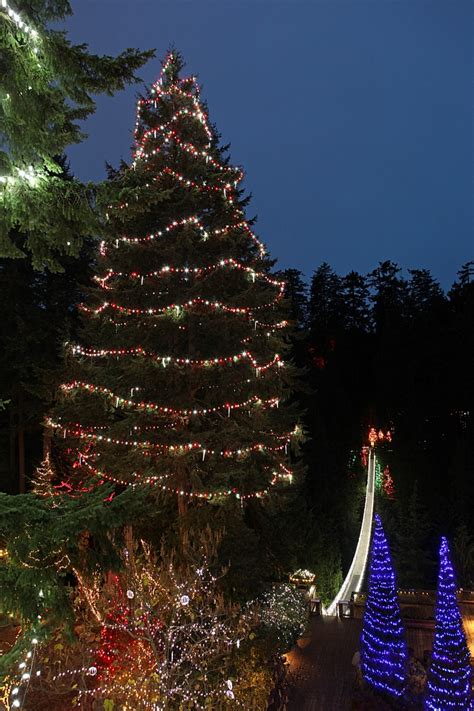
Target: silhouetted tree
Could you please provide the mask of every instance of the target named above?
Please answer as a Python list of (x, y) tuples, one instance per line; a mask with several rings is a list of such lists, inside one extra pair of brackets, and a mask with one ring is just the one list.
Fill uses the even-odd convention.
[(350, 331), (369, 332), (371, 325), (371, 321), (369, 307), (369, 289), (365, 277), (354, 271), (350, 271), (342, 280), (342, 295), (344, 303), (345, 325), (346, 329)]

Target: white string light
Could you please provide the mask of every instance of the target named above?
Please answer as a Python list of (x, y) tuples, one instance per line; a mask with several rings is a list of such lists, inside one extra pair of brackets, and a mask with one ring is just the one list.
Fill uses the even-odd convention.
[[(17, 27), (21, 31), (31, 40), (34, 46), (33, 50), (36, 54), (38, 50), (39, 34), (35, 28), (23, 19), (22, 15), (15, 10), (7, 0), (0, 0), (0, 11), (3, 11)], [(25, 169), (21, 168), (15, 168), (15, 174), (7, 176), (0, 174), (0, 186), (9, 187), (13, 187), (19, 182), (26, 181), (32, 187), (36, 187), (41, 174), (31, 166)]]
[(15, 168), (15, 174), (8, 176), (0, 176), (0, 184), (8, 186), (13, 186), (19, 182), (25, 181), (32, 187), (36, 187), (41, 176), (42, 175), (31, 166), (26, 169)]
[(0, 9), (6, 10), (6, 13), (19, 29), (23, 32), (35, 42), (38, 42), (39, 38), (39, 34), (35, 28), (24, 20), (20, 14), (11, 6), (7, 0), (0, 0)]
[[(35, 668), (37, 652), (39, 641), (34, 628), (33, 627), (30, 648), (26, 653), (22, 660), (18, 665), (18, 679), (16, 683), (10, 691), (10, 707), (14, 709), (18, 708), (23, 709), (31, 680), (34, 676), (39, 677), (41, 674), (41, 670)], [(38, 625), (41, 621), (41, 615), (37, 615)]]

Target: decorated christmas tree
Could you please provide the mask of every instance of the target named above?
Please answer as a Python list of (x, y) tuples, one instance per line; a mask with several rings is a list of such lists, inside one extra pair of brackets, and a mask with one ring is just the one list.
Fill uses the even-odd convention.
[(85, 322), (81, 342), (70, 345), (70, 379), (62, 387), (63, 399), (50, 423), (68, 463), (69, 482), (79, 489), (85, 480), (110, 481), (121, 487), (146, 484), (176, 500), (182, 515), (190, 502), (246, 502), (262, 498), (293, 478), (287, 463), (287, 451), (298, 430), (288, 406), (282, 407), (292, 370), (285, 363), (281, 333), (286, 324), (281, 308), (285, 285), (270, 274), (270, 261), (245, 216), (246, 200), (238, 186), (243, 178), (242, 170), (231, 166), (209, 120), (194, 77), (181, 78), (182, 61), (178, 53), (171, 51), (148, 95), (138, 101), (133, 165), (112, 174), (108, 192), (113, 196), (107, 209), (110, 238), (102, 243), (95, 288), (81, 308)]
[(440, 564), (437, 593), (435, 632), (431, 664), (429, 670), (425, 708), (430, 711), (468, 711), (473, 707), (471, 690), (472, 686), (471, 661), (456, 596), (456, 581), (447, 540), (443, 536), (440, 551)]
[[(4, 608), (27, 622), (34, 615), (28, 604), (41, 588), (48, 611), (46, 638), (60, 629), (65, 617), (71, 627), (85, 608), (93, 613), (86, 627), (80, 662), (82, 672), (92, 637), (98, 637), (90, 664), (93, 696), (99, 687), (120, 699), (122, 673), (135, 688), (141, 703), (148, 694), (139, 673), (154, 687), (176, 694), (176, 708), (186, 694), (190, 658), (194, 660), (192, 697), (212, 696), (200, 686), (211, 639), (217, 628), (215, 656), (209, 656), (209, 672), (216, 695), (230, 701), (233, 691), (222, 673), (235, 662), (228, 657), (235, 631), (233, 624), (220, 629), (220, 610), (233, 610), (239, 577), (246, 597), (253, 597), (265, 578), (262, 567), (254, 564), (252, 584), (241, 568), (259, 557), (277, 564), (266, 524), (276, 509), (261, 502), (287, 485), (294, 475), (288, 465), (289, 448), (299, 435), (295, 414), (286, 401), (294, 373), (285, 360), (285, 284), (271, 273), (272, 263), (244, 215), (247, 201), (239, 187), (243, 171), (230, 165), (215, 129), (210, 123), (194, 77), (182, 78), (180, 55), (170, 52), (159, 79), (138, 105), (134, 162), (115, 171), (98, 199), (107, 206), (106, 236), (97, 255), (97, 276), (80, 311), (84, 322), (78, 342), (66, 344), (66, 380), (47, 424), (54, 435), (51, 452), (36, 475), (33, 493), (17, 502), (0, 498), (7, 513), (0, 528), (8, 543), (9, 563), (0, 568), (0, 577), (11, 594)], [(151, 613), (144, 611), (139, 620), (139, 635), (127, 613), (134, 605), (125, 585), (110, 606), (107, 588), (139, 538), (148, 547), (159, 571), (172, 548), (178, 550), (178, 568), (189, 553), (190, 530), (199, 535), (210, 524), (219, 541), (218, 565), (231, 563), (223, 582), (212, 579), (212, 591), (200, 600), (212, 613), (201, 637), (198, 629), (174, 638), (173, 648), (163, 653), (164, 613), (170, 611), (169, 626), (174, 630), (173, 613), (191, 611), (191, 628), (197, 618), (189, 591), (176, 598), (171, 577)], [(140, 560), (129, 574), (142, 584), (145, 598), (154, 576), (149, 564), (144, 575)], [(150, 648), (154, 655), (157, 677), (149, 677)], [(60, 654), (52, 644), (49, 666)], [(12, 510), (22, 510), (22, 518), (12, 519)], [(148, 624), (146, 646), (140, 634)], [(225, 599), (221, 585), (235, 597)]]
[(364, 680), (373, 688), (394, 697), (400, 697), (404, 692), (406, 685), (406, 672), (408, 656), (395, 583), (395, 576), (387, 542), (380, 517), (376, 513), (371, 550), (367, 598), (365, 607), (361, 640), (361, 667)]

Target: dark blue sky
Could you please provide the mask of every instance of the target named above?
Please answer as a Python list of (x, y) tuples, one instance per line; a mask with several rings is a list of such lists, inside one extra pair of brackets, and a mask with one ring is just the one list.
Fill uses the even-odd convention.
[[(250, 213), (258, 215), (257, 231), (283, 269), (292, 265), (309, 275), (324, 260), (342, 274), (352, 269), (368, 272), (382, 259), (393, 259), (405, 268), (429, 267), (445, 287), (451, 283), (461, 263), (474, 258), (474, 143), (473, 138), (474, 2), (465, 0), (72, 0), (75, 16), (67, 23), (72, 41), (89, 43), (93, 51), (114, 54), (126, 47), (157, 48), (157, 57), (141, 71), (145, 82), (152, 82), (160, 70), (159, 60), (172, 42), (184, 53), (188, 71), (199, 74), (212, 119), (230, 144), (232, 161), (245, 167), (247, 188), (254, 194)], [(104, 176), (104, 161), (117, 164), (121, 157), (129, 160), (137, 88), (132, 88), (110, 99), (100, 99), (96, 115), (87, 122), (88, 141), (69, 151), (73, 169), (80, 178), (97, 180)]]

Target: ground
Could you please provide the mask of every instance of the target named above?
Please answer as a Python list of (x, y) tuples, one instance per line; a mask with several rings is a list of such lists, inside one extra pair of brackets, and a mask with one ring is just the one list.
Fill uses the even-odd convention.
[[(353, 655), (358, 649), (362, 623), (362, 619), (352, 619), (342, 620), (336, 617), (315, 617), (307, 633), (286, 656), (289, 663), (289, 674), (290, 686), (288, 711), (345, 711), (351, 709), (355, 684), (355, 673), (351, 663)], [(424, 650), (431, 649), (433, 636), (433, 626), (423, 626), (419, 623), (407, 624), (407, 644), (413, 648), (416, 657), (422, 658)], [(474, 652), (474, 609), (464, 619), (471, 651)]]

